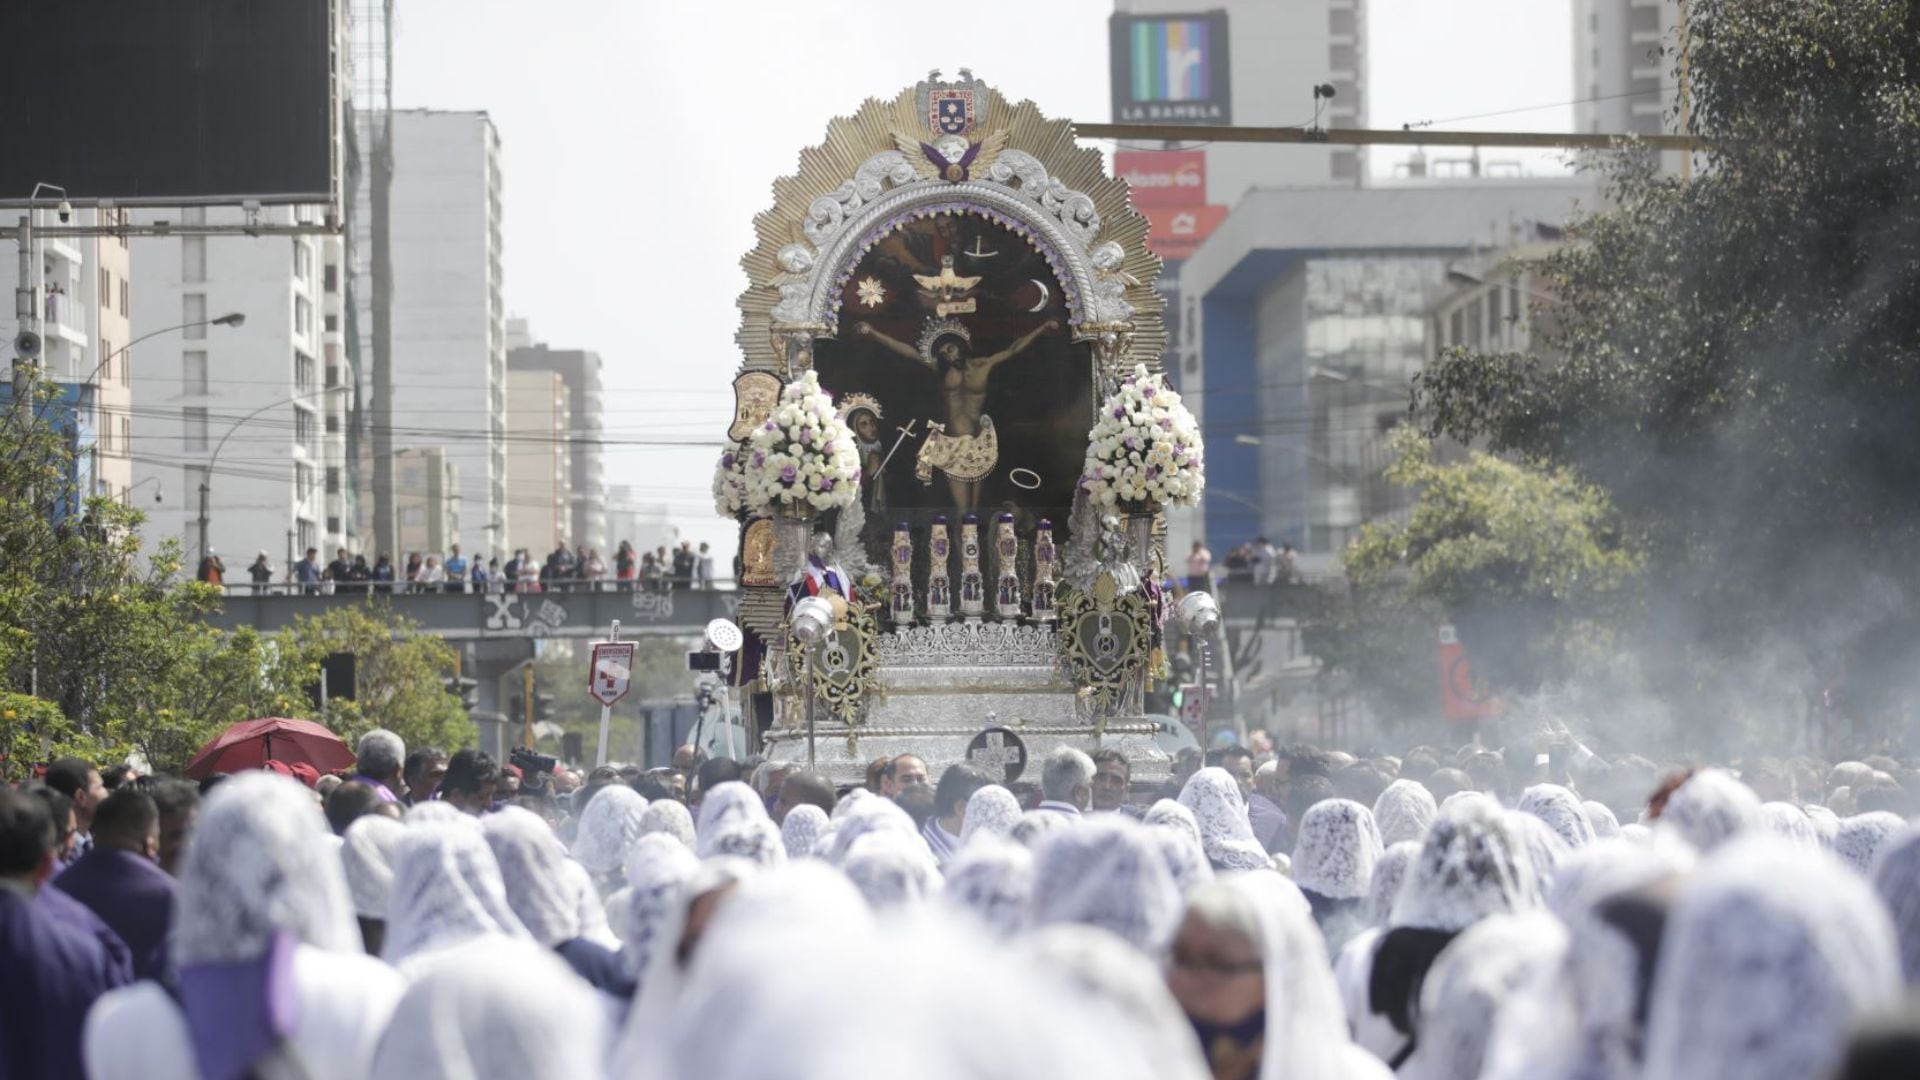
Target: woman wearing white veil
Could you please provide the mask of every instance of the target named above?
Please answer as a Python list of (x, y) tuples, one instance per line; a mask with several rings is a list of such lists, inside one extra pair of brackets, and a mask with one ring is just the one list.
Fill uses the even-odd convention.
[(410, 828), (394, 853), (395, 878), (389, 900), (388, 926), (382, 957), (406, 974), (417, 974), (441, 953), (488, 936), (526, 937), (527, 931), (507, 900), (499, 866), (479, 827), (453, 823), (433, 823)]
[(611, 1058), (621, 1068), (617, 1075), (633, 1076), (635, 1063), (645, 1060), (649, 1052), (669, 1039), (676, 1026), (676, 1012), (682, 1007), (689, 969), (705, 942), (707, 931), (743, 883), (750, 881), (759, 869), (753, 862), (718, 856), (701, 863), (690, 876), (665, 894), (656, 926), (650, 957), (646, 959), (638, 990)]
[(1302, 815), (1291, 860), (1293, 881), (1313, 908), (1314, 918), (1325, 937), (1329, 955), (1337, 955), (1346, 942), (1366, 925), (1362, 909), (1371, 886), (1374, 869), (1384, 846), (1370, 810), (1355, 801), (1329, 798), (1313, 805)]
[(1729, 842), (1707, 859), (1678, 897), (1666, 922), (1652, 994), (1644, 1080), (1796, 1080), (1827, 1076), (1840, 1060), (1850, 1028), (1867, 1014), (1897, 1004), (1901, 991), (1898, 949), (1887, 914), (1865, 881), (1824, 854), (1807, 852), (1765, 835)]
[(946, 868), (941, 896), (945, 906), (982, 922), (998, 937), (1010, 938), (1024, 929), (1033, 886), (1033, 855), (1024, 847), (1010, 842), (983, 840), (963, 847)]
[(605, 1015), (589, 986), (574, 975), (562, 961), (529, 941), (495, 937), (438, 963), (413, 983), (394, 1012), (392, 1024), (380, 1044), (369, 1075), (375, 1080), (420, 1080), (427, 1077), (459, 1077), (463, 1080), (581, 1080), (602, 1075), (607, 1037)]
[(1822, 846), (1810, 819), (1801, 808), (1790, 802), (1776, 801), (1761, 804), (1761, 820), (1770, 833), (1788, 841), (1816, 850)]
[(1409, 779), (1395, 779), (1377, 798), (1373, 807), (1373, 813), (1384, 847), (1407, 841), (1420, 842), (1439, 811), (1432, 793), (1422, 783)]
[(663, 833), (677, 839), (690, 851), (694, 850), (696, 843), (694, 823), (691, 813), (683, 803), (673, 799), (659, 799), (649, 803), (641, 816), (640, 835)]
[(1299, 892), (1277, 873), (1230, 874), (1192, 892), (1168, 956), (1168, 986), (1193, 1025), (1213, 1075), (1257, 1077), (1261, 1080), (1355, 1080), (1388, 1076), (1386, 1068), (1350, 1041), (1322, 939)]
[(330, 831), (310, 792), (296, 782), (260, 771), (227, 780), (202, 804), (194, 838), (181, 867), (169, 953), (180, 975), (178, 1001), (156, 982), (144, 980), (101, 997), (87, 1017), (82, 1052), (88, 1076), (99, 1080), (253, 1076), (266, 1080), (297, 1077), (312, 1080), (363, 1076), (405, 984), (389, 967), (363, 954), (340, 861), (328, 855)]
[(864, 837), (877, 832), (892, 832), (925, 845), (911, 817), (890, 799), (876, 797), (860, 801), (858, 805), (835, 823), (833, 841), (826, 854), (827, 861), (837, 867), (844, 867), (854, 845)]
[(1179, 919), (1181, 898), (1162, 853), (1146, 827), (1118, 815), (1105, 815), (1047, 833), (1034, 850), (1034, 876), (1031, 920), (1034, 927), (1064, 922), (1091, 925), (1115, 934), (1148, 955), (1156, 955), (1166, 943)]
[(1842, 820), (1833, 845), (1833, 853), (1855, 871), (1864, 875), (1870, 871), (1880, 846), (1890, 837), (1906, 829), (1907, 823), (1897, 815), (1887, 811), (1874, 811), (1858, 814)]
[(1581, 801), (1567, 788), (1554, 784), (1537, 784), (1526, 788), (1516, 808), (1521, 812), (1530, 814), (1547, 824), (1569, 849), (1577, 850), (1593, 843), (1596, 834)]
[(1596, 840), (1616, 839), (1622, 835), (1622, 827), (1612, 809), (1599, 801), (1590, 799), (1584, 801), (1581, 805)]
[(1920, 828), (1910, 826), (1882, 842), (1870, 873), (1870, 880), (1890, 914), (1898, 941), (1903, 973), (1909, 988), (1920, 989)]
[(999, 785), (989, 785), (976, 790), (968, 799), (961, 831), (961, 842), (963, 847), (978, 837), (1006, 840), (1021, 815), (1019, 803), (1010, 791)]
[(748, 859), (765, 869), (785, 864), (788, 857), (784, 836), (781, 827), (774, 824), (769, 816), (762, 816), (732, 820), (719, 827), (706, 848), (708, 856), (724, 856)]
[(789, 859), (815, 857), (820, 839), (830, 831), (830, 823), (827, 813), (819, 807), (811, 804), (802, 804), (792, 808), (780, 826), (782, 842)]
[(624, 893), (623, 916), (618, 923), (623, 957), (638, 987), (644, 984), (652, 965), (671, 949), (662, 944), (667, 918), (683, 885), (695, 876), (701, 866), (697, 857), (670, 835), (651, 834), (641, 837), (628, 854), (625, 871), (630, 886)]
[(696, 853), (705, 858), (712, 854), (714, 841), (726, 830), (736, 824), (756, 820), (770, 820), (764, 801), (750, 786), (737, 781), (729, 781), (717, 785), (702, 798), (696, 818)]
[(918, 837), (908, 837), (896, 831), (882, 830), (866, 834), (848, 851), (842, 870), (876, 912), (915, 906), (939, 894), (943, 883), (940, 870), (925, 841)]
[(1691, 776), (1669, 795), (1658, 821), (1663, 825), (1676, 831), (1704, 855), (1721, 844), (1746, 831), (1764, 828), (1760, 800), (1751, 790), (1728, 773), (1717, 769), (1703, 769)]
[(356, 819), (344, 833), (341, 851), (341, 859), (365, 950), (371, 955), (379, 955), (384, 937), (388, 898), (393, 878), (391, 856), (407, 828), (400, 821), (382, 814), (368, 814)]
[(1110, 933), (1086, 926), (1058, 924), (1037, 930), (1025, 940), (1025, 946), (1041, 966), (1067, 981), (1082, 1003), (1108, 1006), (1117, 1014), (1107, 1030), (1150, 1066), (1151, 1075), (1164, 1080), (1212, 1080), (1194, 1028), (1172, 997), (1165, 976), (1155, 963)]
[(641, 824), (648, 805), (646, 800), (630, 787), (616, 783), (600, 788), (581, 814), (571, 849), (572, 857), (581, 863), (593, 876), (597, 887), (606, 895), (618, 888), (618, 875), (623, 866), (627, 850), (641, 834)]
[(580, 916), (579, 882), (565, 868), (573, 864), (557, 837), (541, 818), (522, 808), (509, 806), (483, 819), (482, 830), (499, 866), (507, 901), (536, 943), (557, 953), (579, 977), (608, 995), (624, 1000), (631, 997), (636, 986), (615, 950), (586, 939)]
[(1185, 783), (1178, 801), (1192, 813), (1199, 827), (1203, 849), (1216, 871), (1271, 869), (1272, 863), (1265, 849), (1254, 836), (1248, 817), (1246, 803), (1237, 781), (1224, 769), (1216, 766), (1200, 769)]
[(1548, 913), (1536, 910), (1519, 914), (1491, 916), (1466, 929), (1439, 954), (1423, 984), (1420, 1009), (1421, 1022), (1418, 1046), (1396, 1073), (1407, 1080), (1475, 1080), (1481, 1075), (1490, 1036), (1502, 1007), (1520, 988), (1542, 977), (1564, 958), (1568, 938), (1562, 925)]

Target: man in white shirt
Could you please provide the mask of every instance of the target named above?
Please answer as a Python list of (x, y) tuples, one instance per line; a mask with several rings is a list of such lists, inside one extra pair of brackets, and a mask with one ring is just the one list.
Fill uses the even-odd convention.
[(1060, 813), (1077, 819), (1090, 807), (1095, 766), (1090, 757), (1076, 748), (1062, 745), (1051, 752), (1045, 762), (1042, 774), (1042, 800), (1037, 810)]

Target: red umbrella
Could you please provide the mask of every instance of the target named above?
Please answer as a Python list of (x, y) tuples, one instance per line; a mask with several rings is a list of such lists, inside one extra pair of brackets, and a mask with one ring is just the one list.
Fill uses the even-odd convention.
[(269, 759), (291, 765), (305, 763), (321, 773), (328, 773), (355, 764), (355, 755), (338, 736), (321, 724), (305, 720), (273, 717), (251, 720), (234, 724), (199, 750), (184, 771), (189, 778), (201, 779), (214, 774), (262, 768)]

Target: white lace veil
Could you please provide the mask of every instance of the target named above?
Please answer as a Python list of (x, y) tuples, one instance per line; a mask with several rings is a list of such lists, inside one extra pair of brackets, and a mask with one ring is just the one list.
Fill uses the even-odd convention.
[(1422, 849), (1419, 841), (1405, 840), (1386, 847), (1375, 864), (1369, 889), (1366, 913), (1368, 925), (1375, 927), (1386, 927), (1394, 902), (1403, 884), (1409, 866)]
[(1023, 929), (1033, 889), (1033, 855), (1027, 848), (1010, 842), (982, 839), (966, 846), (947, 864), (942, 898), (947, 907), (964, 912), (981, 921), (998, 936), (1009, 937)]
[(664, 833), (678, 840), (690, 851), (694, 850), (696, 839), (693, 819), (690, 812), (684, 804), (674, 799), (660, 799), (649, 803), (641, 816), (640, 834)]
[(182, 865), (175, 902), (170, 950), (176, 965), (243, 962), (260, 958), (277, 932), (292, 932), (302, 943), (328, 951), (357, 952), (361, 947), (340, 859), (326, 856), (325, 842), (331, 833), (310, 791), (296, 781), (259, 770), (231, 778), (215, 788), (203, 805)]
[(1707, 853), (1736, 835), (1762, 826), (1761, 802), (1753, 792), (1727, 772), (1716, 769), (1703, 769), (1689, 778), (1671, 794), (1659, 819), (1660, 823), (1678, 831), (1680, 835), (1702, 852)]
[(876, 911), (886, 911), (917, 904), (938, 895), (942, 882), (939, 868), (925, 842), (917, 836), (907, 836), (893, 830), (878, 830), (867, 833), (848, 851), (843, 866), (844, 873)]
[(1373, 813), (1384, 847), (1406, 841), (1418, 842), (1424, 838), (1427, 829), (1439, 810), (1431, 793), (1423, 784), (1410, 779), (1395, 779), (1378, 797), (1373, 807)]
[(1175, 828), (1190, 834), (1195, 846), (1201, 848), (1204, 856), (1204, 847), (1199, 824), (1192, 811), (1176, 800), (1163, 798), (1155, 802), (1145, 813), (1142, 820), (1145, 825)]
[(449, 823), (472, 827), (477, 826), (477, 818), (462, 811), (451, 804), (443, 801), (434, 800), (415, 804), (407, 810), (403, 820), (406, 825), (411, 826), (439, 823)]
[(1578, 798), (1566, 788), (1556, 784), (1539, 784), (1526, 788), (1516, 808), (1521, 812), (1531, 814), (1547, 824), (1569, 849), (1583, 848), (1595, 840), (1595, 832), (1584, 807)]
[(806, 858), (815, 856), (822, 836), (828, 832), (830, 823), (827, 813), (819, 807), (810, 803), (791, 808), (780, 827), (783, 845), (790, 859)]
[(619, 930), (624, 957), (636, 978), (643, 983), (652, 964), (671, 949), (662, 941), (664, 925), (679, 891), (699, 870), (699, 859), (675, 838), (666, 834), (648, 834), (642, 836), (628, 853), (625, 870), (629, 886)]
[(1901, 986), (1897, 946), (1888, 916), (1867, 883), (1825, 854), (1804, 851), (1765, 834), (1727, 842), (1705, 861), (1676, 901), (1666, 921), (1652, 997), (1644, 1080), (1799, 1080), (1830, 1075), (1842, 1054), (1851, 1026), (1863, 1015), (1898, 1002)]
[(618, 871), (623, 865), (627, 849), (641, 833), (641, 822), (648, 805), (646, 800), (625, 784), (613, 783), (599, 789), (580, 816), (571, 851), (573, 857), (594, 874), (601, 875)]
[(1330, 899), (1358, 899), (1368, 895), (1376, 862), (1383, 849), (1382, 839), (1369, 808), (1347, 799), (1327, 799), (1315, 804), (1302, 815), (1291, 863), (1294, 884)]
[(1604, 804), (1595, 800), (1586, 800), (1581, 805), (1596, 840), (1614, 839), (1621, 835), (1621, 826), (1614, 812)]
[(826, 856), (828, 862), (838, 867), (844, 867), (854, 845), (865, 836), (878, 832), (893, 832), (924, 845), (911, 817), (890, 799), (875, 797), (862, 800), (836, 823), (832, 844)]
[(382, 958), (397, 967), (411, 957), (488, 935), (524, 936), (528, 933), (507, 900), (499, 866), (479, 828), (450, 822), (411, 826), (393, 854), (394, 875)]
[(400, 820), (381, 814), (366, 814), (355, 820), (344, 833), (341, 857), (355, 913), (360, 917), (371, 920), (385, 920), (387, 912), (387, 900), (393, 878), (391, 855), (407, 829)]
[(1113, 934), (1087, 926), (1059, 924), (1036, 930), (1024, 943), (1040, 965), (1068, 982), (1079, 1001), (1113, 1008), (1116, 1021), (1106, 1027), (1112, 1038), (1125, 1041), (1151, 1068), (1152, 1075), (1170, 1080), (1212, 1080), (1193, 1027), (1173, 1000), (1159, 967)]
[(1525, 841), (1493, 799), (1463, 800), (1443, 809), (1430, 828), (1418, 855), (1412, 860), (1390, 916), (1390, 926), (1458, 932), (1487, 916), (1525, 910), (1539, 904), (1537, 884)]
[(562, 844), (543, 820), (523, 808), (509, 806), (482, 820), (482, 832), (497, 862), (507, 901), (535, 942), (551, 948), (581, 936), (580, 901), (573, 889), (574, 880), (563, 869), (570, 861)]
[(1920, 828), (1910, 826), (1882, 842), (1870, 873), (1872, 885), (1888, 910), (1898, 939), (1903, 972), (1909, 988), (1920, 988)]
[(1762, 803), (1761, 817), (1766, 829), (1772, 834), (1788, 841), (1818, 850), (1822, 845), (1807, 814), (1793, 803), (1781, 801)]
[(719, 827), (706, 846), (708, 856), (728, 856), (746, 859), (766, 868), (784, 864), (788, 857), (782, 830), (764, 815), (756, 818), (744, 818), (730, 821)]
[(1035, 848), (1043, 837), (1056, 830), (1069, 827), (1078, 821), (1061, 813), (1039, 810), (1022, 812), (1008, 833), (1008, 839), (1030, 848)]
[(437, 961), (417, 977), (401, 999), (375, 1055), (371, 1075), (376, 1080), (410, 1080), (438, 1076), (485, 1080), (576, 1080), (603, 1075), (602, 1052), (607, 1043), (606, 1015), (594, 991), (556, 956), (529, 941), (502, 938), (489, 940)]
[(1864, 875), (1870, 871), (1879, 848), (1889, 837), (1904, 830), (1908, 824), (1897, 815), (1886, 811), (1874, 811), (1855, 815), (1841, 821), (1833, 846), (1833, 853), (1855, 871)]
[(1551, 888), (1559, 863), (1574, 851), (1549, 824), (1538, 816), (1517, 811), (1503, 811), (1514, 831), (1523, 838), (1528, 854), (1528, 863), (1533, 873), (1534, 891), (1543, 898)]
[(1269, 869), (1271, 862), (1264, 848), (1254, 836), (1249, 822), (1245, 800), (1235, 779), (1221, 767), (1208, 767), (1197, 771), (1186, 783), (1179, 797), (1179, 803), (1192, 812), (1199, 828), (1203, 848), (1214, 867), (1222, 871)]
[(1816, 805), (1806, 805), (1801, 808), (1807, 816), (1823, 849), (1831, 851), (1839, 831), (1839, 818), (1833, 811), (1824, 806)]
[(1170, 939), (1181, 913), (1181, 897), (1158, 845), (1143, 825), (1112, 815), (1103, 815), (1069, 828), (1056, 828), (1041, 838), (1034, 851), (1034, 876), (1031, 915), (1034, 926), (1073, 922), (1110, 931), (1149, 955), (1157, 955)]
[[(1152, 824), (1145, 826), (1160, 848), (1177, 887), (1183, 895), (1194, 887), (1214, 880), (1215, 873), (1200, 844), (1196, 828), (1191, 821), (1191, 814), (1185, 823), (1175, 820), (1167, 824)], [(1185, 812), (1178, 804), (1163, 800), (1168, 805)]]
[(1539, 910), (1520, 914), (1491, 916), (1466, 929), (1437, 956), (1422, 986), (1417, 1048), (1396, 1074), (1405, 1080), (1478, 1080), (1501, 1007), (1524, 986), (1542, 977), (1563, 959), (1567, 944), (1565, 929), (1550, 915)]
[(699, 806), (696, 821), (697, 853), (703, 858), (713, 854), (712, 845), (717, 837), (734, 823), (768, 818), (764, 801), (748, 784), (735, 781), (720, 783), (704, 794)]
[(976, 790), (968, 799), (960, 838), (963, 846), (982, 836), (1005, 840), (1020, 817), (1021, 811), (1017, 800), (1010, 791), (999, 785), (988, 785)]

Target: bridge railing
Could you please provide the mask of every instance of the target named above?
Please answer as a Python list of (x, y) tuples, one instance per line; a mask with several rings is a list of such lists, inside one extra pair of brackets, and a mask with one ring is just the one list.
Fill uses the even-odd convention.
[(612, 621), (619, 620), (625, 635), (698, 633), (711, 619), (735, 616), (739, 593), (727, 582), (725, 587), (660, 590), (556, 589), (540, 592), (378, 591), (341, 582), (332, 592), (279, 582), (255, 591), (250, 584), (224, 587), (225, 597), (211, 621), (226, 630), (249, 626), (268, 634), (292, 625), (297, 619), (339, 608), (371, 604), (386, 606), (418, 623), (425, 630), (450, 639), (535, 638), (598, 638), (605, 635)]

